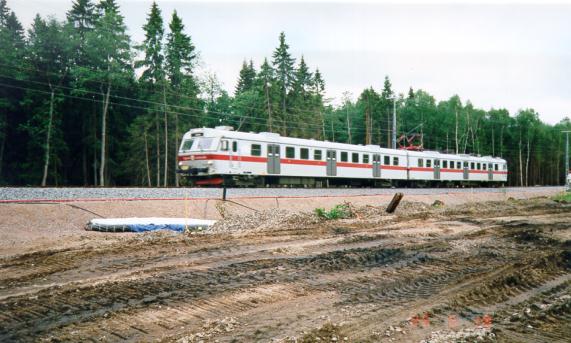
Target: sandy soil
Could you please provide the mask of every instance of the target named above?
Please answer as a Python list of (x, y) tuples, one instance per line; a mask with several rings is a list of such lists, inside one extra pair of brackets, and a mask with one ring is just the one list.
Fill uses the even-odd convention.
[[(79, 209), (62, 205), (11, 205), (16, 210), (2, 225), (23, 228), (17, 216), (28, 216), (30, 223), (42, 218), (37, 208), (66, 214), (61, 221), (45, 221), (41, 230), (31, 227), (13, 238), (10, 245), (3, 241), (0, 262), (0, 341), (151, 341), (174, 342), (423, 342), (491, 341), (508, 342), (567, 342), (571, 334), (571, 256), (569, 238), (571, 227), (571, 205), (557, 203), (545, 198), (436, 206), (415, 202), (404, 203), (396, 214), (386, 215), (383, 206), (350, 203), (351, 218), (331, 220), (321, 219), (310, 213), (267, 211), (227, 214), (213, 232), (178, 234), (163, 232), (138, 234), (86, 232), (79, 228), (93, 215)], [(116, 215), (130, 210), (105, 207), (90, 209)], [(163, 210), (177, 212), (169, 201)], [(156, 204), (147, 203), (147, 211), (156, 210)]]

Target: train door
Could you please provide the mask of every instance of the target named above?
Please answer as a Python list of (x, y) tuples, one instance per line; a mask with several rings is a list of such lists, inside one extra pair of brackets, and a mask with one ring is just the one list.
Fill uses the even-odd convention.
[(326, 158), (327, 162), (327, 168), (326, 175), (329, 176), (335, 176), (337, 175), (336, 171), (336, 159), (337, 155), (335, 150), (327, 150), (327, 154)]
[(374, 154), (373, 157), (373, 177), (381, 177), (381, 156), (378, 154)]
[(280, 145), (274, 144), (268, 144), (267, 149), (267, 170), (268, 174), (280, 174), (281, 170), (280, 157)]
[(240, 160), (241, 160), (240, 156), (238, 152), (238, 142), (236, 141), (228, 141), (227, 146), (228, 144), (227, 149), (229, 152), (229, 160), (230, 168), (233, 169), (239, 169), (240, 167)]
[(464, 161), (466, 162), (463, 162), (463, 179), (465, 180), (469, 180), (469, 171), (468, 162)]
[(493, 165), (492, 163), (488, 163), (488, 179), (489, 181), (493, 181)]
[(434, 162), (434, 180), (440, 180), (440, 161), (439, 159), (435, 159)]

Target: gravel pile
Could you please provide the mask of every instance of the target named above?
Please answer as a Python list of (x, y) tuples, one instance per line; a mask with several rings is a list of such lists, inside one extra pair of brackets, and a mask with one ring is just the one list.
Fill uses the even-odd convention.
[(294, 229), (298, 228), (302, 225), (309, 225), (318, 223), (323, 220), (313, 213), (302, 212), (300, 213), (295, 213), (284, 210), (277, 210), (273, 209), (259, 212), (237, 215), (232, 215), (222, 220), (218, 221), (206, 231), (209, 233), (230, 233), (253, 232)]
[[(205, 198), (222, 198), (222, 188), (42, 188), (6, 187), (0, 189), (0, 201), (5, 200), (56, 200), (79, 199), (114, 199), (129, 198), (152, 199)], [(391, 195), (398, 191), (408, 195), (423, 195), (457, 193), (479, 193), (483, 192), (508, 193), (513, 192), (550, 190), (555, 191), (559, 188), (562, 192), (565, 187), (539, 187), (519, 188), (446, 188), (416, 189), (368, 188), (341, 188), (325, 189), (303, 188), (228, 188), (227, 198), (252, 197), (264, 197), (335, 196), (382, 195)]]
[(459, 343), (478, 342), (488, 342), (495, 341), (495, 334), (491, 332), (490, 328), (479, 327), (474, 328), (466, 328), (462, 330), (458, 331), (448, 331), (448, 330), (432, 332), (429, 337), (421, 341), (421, 343), (442, 343), (455, 342)]

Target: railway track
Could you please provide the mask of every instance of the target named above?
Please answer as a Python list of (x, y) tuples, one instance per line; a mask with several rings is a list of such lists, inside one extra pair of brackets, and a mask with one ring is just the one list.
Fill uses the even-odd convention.
[[(6, 187), (0, 189), (0, 203), (29, 202), (107, 201), (120, 200), (126, 201), (133, 200), (174, 200), (197, 199), (220, 199), (222, 195), (222, 188), (46, 188)], [(550, 186), (546, 187), (526, 187), (488, 188), (227, 188), (227, 198), (319, 197), (328, 197), (390, 195), (399, 192), (410, 195), (426, 195), (458, 193), (462, 194), (481, 193), (519, 193), (543, 191), (564, 191), (564, 186)]]
[[(571, 270), (569, 250), (570, 207), (546, 200), (514, 202), (508, 209), (489, 206), (476, 216), (471, 216), (472, 210), (459, 209), (425, 214), (422, 220), (414, 213), (395, 216), (382, 221), (350, 220), (321, 222), (254, 233), (201, 235), (156, 235), (132, 236), (124, 241), (90, 248), (44, 249), (22, 255), (0, 258), (0, 341), (169, 341), (192, 342), (202, 340), (268, 341), (275, 338), (287, 342), (289, 337), (316, 337), (324, 332), (331, 338), (331, 332), (350, 341), (419, 341), (436, 329), (449, 330), (448, 316), (456, 315), (463, 327), (475, 327), (474, 319), (488, 314), (494, 319), (490, 330), (498, 341), (532, 342), (537, 341), (563, 342), (571, 335)], [(410, 319), (418, 314), (427, 316), (417, 325)], [(392, 328), (402, 328), (403, 333), (385, 335)]]

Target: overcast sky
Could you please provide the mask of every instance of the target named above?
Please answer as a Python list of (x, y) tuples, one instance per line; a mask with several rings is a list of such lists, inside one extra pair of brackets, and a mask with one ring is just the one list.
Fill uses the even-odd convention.
[[(552, 124), (571, 114), (571, 2), (500, 1), (493, 4), (474, 1), (368, 1), (357, 3), (345, 1), (304, 3), (300, 1), (266, 1), (262, 2), (157, 0), (167, 25), (174, 8), (179, 13), (201, 56), (204, 69), (215, 73), (228, 91), (233, 92), (242, 60), (251, 58), (258, 67), (265, 57), (271, 58), (272, 52), (277, 45), (279, 32), (284, 31), (292, 53), (298, 59), (303, 54), (311, 68), (319, 67), (325, 79), (327, 96), (339, 104), (343, 91), (350, 91), (355, 99), (366, 86), (381, 90), (385, 74), (389, 76), (397, 92), (406, 93), (409, 87), (424, 89), (441, 101), (455, 94), (483, 109), (506, 107), (513, 114), (519, 109), (531, 107), (538, 111), (542, 120)], [(37, 12), (45, 16), (52, 14), (62, 20), (71, 6), (71, 0), (8, 0), (8, 5), (27, 28)], [(152, 1), (145, 0), (118, 0), (132, 39), (137, 43), (143, 39), (142, 28)]]

